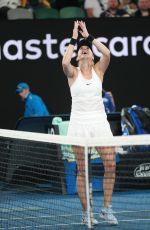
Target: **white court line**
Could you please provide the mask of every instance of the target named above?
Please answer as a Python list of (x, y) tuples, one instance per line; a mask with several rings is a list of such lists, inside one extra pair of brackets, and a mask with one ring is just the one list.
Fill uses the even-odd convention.
[(0, 208), (0, 212), (9, 212), (20, 211), (18, 212), (25, 211), (34, 211), (38, 210), (36, 211), (41, 210), (47, 210), (47, 208), (31, 207), (33, 206), (26, 208)]
[[(85, 225), (82, 223), (70, 223), (66, 224), (61, 224), (47, 225), (38, 225), (34, 226), (34, 228), (37, 228), (50, 227), (64, 226), (73, 225)], [(31, 227), (33, 228), (33, 226), (27, 226), (23, 227), (22, 226), (18, 227), (12, 227), (7, 229), (7, 230), (22, 229), (32, 228)], [(6, 230), (6, 229), (2, 228), (0, 228), (0, 230)]]
[[(150, 219), (129, 219), (131, 220), (125, 219), (127, 220), (118, 220), (118, 222), (129, 222), (142, 221), (150, 221)], [(100, 221), (97, 223), (107, 223), (107, 221)]]
[[(56, 218), (56, 215), (39, 215), (41, 216), (29, 217), (19, 217), (5, 218), (0, 218), (0, 221), (15, 220), (20, 220), (31, 219), (35, 219), (39, 218), (37, 219), (44, 218)], [(57, 215), (57, 217), (66, 217), (77, 216), (81, 216), (81, 214), (68, 214), (66, 215)]]
[[(23, 218), (19, 217), (5, 218), (0, 218), (0, 221), (16, 220), (26, 220), (24, 219), (28, 220), (26, 219), (32, 220), (30, 219), (35, 219), (39, 218), (37, 219), (44, 218), (56, 218), (56, 215), (39, 215), (41, 216), (29, 217), (21, 217)], [(150, 212), (150, 210), (146, 210), (130, 211), (126, 210), (124, 211), (117, 212), (113, 212), (114, 214), (127, 213), (131, 213), (146, 212)], [(77, 216), (81, 216), (81, 214), (66, 214), (64, 215), (57, 215), (57, 217), (66, 217)], [(94, 215), (99, 215), (99, 213), (94, 213)]]
[(132, 219), (130, 220), (119, 220), (119, 222), (128, 222), (141, 221), (150, 221), (150, 219)]
[[(129, 219), (119, 220), (118, 218), (118, 222), (130, 222), (143, 221), (150, 221), (150, 219)], [(99, 221), (98, 224), (105, 223), (109, 223), (106, 221)]]
[[(132, 213), (145, 212), (150, 212), (150, 210), (131, 210), (133, 211), (129, 210), (122, 210), (124, 211), (120, 211), (116, 212), (118, 211), (113, 211), (114, 214), (127, 213)], [(100, 214), (96, 212), (97, 213), (93, 213), (96, 215)]]

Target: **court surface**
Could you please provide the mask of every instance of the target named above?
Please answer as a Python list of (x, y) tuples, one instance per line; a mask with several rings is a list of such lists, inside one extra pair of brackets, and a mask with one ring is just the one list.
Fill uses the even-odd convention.
[[(56, 230), (69, 229), (74, 230), (87, 229), (87, 227), (81, 224), (81, 206), (77, 195), (53, 195), (47, 192), (43, 193), (37, 192), (17, 191), (10, 189), (6, 191), (2, 190), (0, 192), (0, 230), (19, 230), (24, 229), (31, 230), (35, 230), (39, 229), (44, 230), (49, 230), (47, 229)], [(114, 230), (118, 229), (125, 230), (150, 230), (150, 190), (140, 190), (142, 191), (124, 192), (114, 192), (113, 197), (112, 205), (119, 222), (119, 226), (110, 226), (99, 218), (99, 214), (100, 206), (102, 207), (103, 199), (103, 193), (101, 192), (94, 193), (93, 197), (94, 209), (94, 213), (95, 217), (99, 220), (99, 225), (95, 226), (94, 225), (94, 229), (107, 230)]]

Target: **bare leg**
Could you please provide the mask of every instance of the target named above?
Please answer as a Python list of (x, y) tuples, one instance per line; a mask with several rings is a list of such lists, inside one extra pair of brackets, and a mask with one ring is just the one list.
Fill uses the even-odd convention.
[(105, 147), (107, 148), (96, 149), (101, 153), (101, 157), (103, 161), (104, 169), (104, 178), (103, 182), (104, 198), (104, 206), (105, 208), (109, 207), (110, 203), (111, 203), (112, 195), (114, 187), (115, 179), (116, 164), (115, 153), (114, 148), (110, 147)]
[(75, 146), (73, 146), (73, 151), (75, 155), (77, 163), (77, 189), (80, 200), (81, 203), (84, 211), (88, 210), (87, 209), (86, 191), (85, 176), (85, 163), (84, 148)]

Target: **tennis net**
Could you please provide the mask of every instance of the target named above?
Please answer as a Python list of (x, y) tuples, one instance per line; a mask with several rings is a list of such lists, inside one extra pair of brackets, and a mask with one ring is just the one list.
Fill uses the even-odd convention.
[[(114, 214), (117, 218), (119, 223), (117, 228), (132, 230), (148, 230), (150, 222), (150, 135), (124, 136), (118, 136), (107, 139), (103, 138), (94, 138), (90, 139), (66, 137), (66, 136), (35, 133), (9, 130), (1, 130), (0, 131), (0, 224), (0, 230), (23, 229), (35, 230), (38, 229), (45, 230), (50, 229), (54, 230), (69, 229), (84, 229), (92, 227), (92, 213), (98, 221), (98, 225), (94, 229), (106, 229), (110, 228), (109, 223), (99, 217), (101, 208), (103, 208), (104, 193), (103, 188), (103, 182), (104, 168), (102, 159), (104, 154), (101, 154), (105, 148), (105, 154), (109, 155), (109, 151), (114, 149), (116, 153), (115, 159), (116, 167), (116, 176), (111, 203), (113, 208)], [(82, 168), (80, 177), (85, 181), (85, 188), (87, 208), (88, 209), (86, 227), (82, 221), (82, 207), (78, 196), (76, 183), (77, 179), (77, 166), (76, 159), (79, 163), (79, 156), (81, 161)], [(82, 194), (84, 189), (78, 187), (78, 191)], [(112, 225), (111, 230), (117, 227)], [(74, 155), (75, 150), (79, 155)]]

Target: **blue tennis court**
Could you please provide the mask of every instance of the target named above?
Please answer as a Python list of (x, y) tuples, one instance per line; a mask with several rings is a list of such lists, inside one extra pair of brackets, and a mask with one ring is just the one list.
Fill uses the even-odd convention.
[[(50, 229), (53, 230), (70, 229), (74, 230), (79, 229), (87, 229), (87, 227), (82, 225), (81, 220), (81, 206), (77, 195), (54, 195), (47, 192), (43, 193), (38, 192), (26, 191), (25, 192), (12, 190), (0, 191), (0, 230), (9, 230), (26, 229), (33, 230), (42, 229), (46, 230)], [(99, 211), (103, 203), (103, 192), (97, 192), (93, 194), (94, 212), (95, 217), (99, 220), (99, 224), (96, 226), (94, 226), (94, 229), (111, 230), (117, 229), (130, 230), (149, 230), (150, 220), (150, 190), (141, 191), (127, 192), (114, 192), (112, 205), (119, 222), (119, 226), (110, 226), (99, 218)]]

